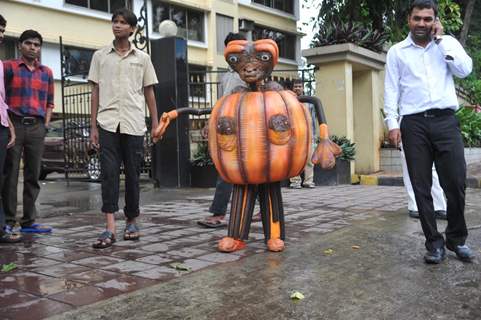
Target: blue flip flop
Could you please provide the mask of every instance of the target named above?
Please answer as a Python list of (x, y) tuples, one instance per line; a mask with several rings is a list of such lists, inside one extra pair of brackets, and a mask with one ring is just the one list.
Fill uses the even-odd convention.
[(52, 232), (52, 228), (43, 226), (39, 224), (32, 224), (31, 226), (27, 227), (22, 227), (20, 230), (20, 232), (25, 233), (50, 233)]

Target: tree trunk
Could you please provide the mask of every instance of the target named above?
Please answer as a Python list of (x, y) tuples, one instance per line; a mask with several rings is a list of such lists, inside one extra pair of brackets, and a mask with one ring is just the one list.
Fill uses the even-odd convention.
[(463, 25), (460, 36), (460, 43), (464, 46), (466, 42), (469, 31), (469, 30), (471, 19), (472, 14), (474, 9), (474, 5), (476, 1), (477, 0), (468, 0), (467, 3), (466, 9), (463, 21)]

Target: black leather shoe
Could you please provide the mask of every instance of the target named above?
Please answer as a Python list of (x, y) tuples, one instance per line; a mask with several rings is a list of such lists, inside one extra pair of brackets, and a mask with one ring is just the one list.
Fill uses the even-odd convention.
[(436, 248), (430, 251), (427, 251), (424, 257), (425, 262), (429, 264), (438, 264), (442, 262), (445, 258), (446, 254), (444, 247), (440, 248)]
[(474, 255), (471, 249), (465, 244), (463, 245), (458, 245), (454, 247), (447, 245), (447, 248), (451, 251), (455, 252), (455, 253), (459, 260), (466, 262), (470, 262), (474, 259)]
[(419, 213), (420, 212), (416, 211), (409, 210), (408, 215), (410, 216), (408, 217), (415, 218), (419, 219), (420, 215), (419, 217)]
[(446, 211), (442, 210), (436, 210), (435, 213), (435, 218), (438, 219), (447, 220), (447, 216)]

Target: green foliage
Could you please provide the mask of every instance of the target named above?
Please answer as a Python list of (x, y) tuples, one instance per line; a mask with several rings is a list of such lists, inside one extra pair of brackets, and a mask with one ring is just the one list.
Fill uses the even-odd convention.
[(330, 23), (326, 23), (319, 28), (319, 32), (315, 36), (311, 44), (311, 47), (317, 47), (336, 44), (347, 43), (353, 43), (359, 46), (364, 47), (373, 51), (380, 52), (383, 50), (383, 46), (389, 37), (387, 33), (374, 30), (368, 26), (364, 26), (362, 23), (349, 21), (345, 22), (335, 19)]
[(444, 32), (448, 34), (454, 34), (461, 30), (463, 23), (461, 16), (461, 9), (459, 5), (452, 0), (439, 0), (438, 3), (439, 18), (442, 23), (444, 28)]
[(208, 143), (205, 141), (201, 141), (203, 142), (198, 142), (197, 147), (197, 149), (193, 156), (191, 161), (192, 165), (197, 166), (204, 166), (213, 165), (212, 158), (211, 160), (208, 148)]
[(337, 145), (341, 147), (342, 151), (342, 153), (339, 158), (342, 160), (348, 160), (346, 161), (354, 160), (356, 152), (355, 147), (355, 143), (351, 142), (347, 137), (343, 136), (340, 137), (335, 135), (331, 135), (333, 136), (330, 136), (330, 140), (337, 144)]
[(463, 107), (457, 111), (456, 116), (460, 123), (461, 132), (463, 137), (464, 143), (466, 147), (481, 147), (481, 113), (472, 108)]
[[(392, 44), (400, 41), (406, 37), (409, 31), (407, 24), (408, 10), (411, 1), (401, 0), (387, 0), (383, 1), (373, 0), (323, 0), (319, 8), (318, 14), (314, 21), (314, 30), (318, 30), (311, 45), (313, 47), (332, 44), (332, 40), (325, 39), (325, 36), (331, 34), (330, 28), (325, 25), (331, 25), (342, 19), (343, 23), (359, 24), (363, 27), (376, 32), (382, 35), (387, 34), (387, 38)], [(445, 33), (455, 33), (460, 31), (463, 23), (461, 17), (461, 6), (454, 0), (439, 0), (439, 15), (444, 27)], [(314, 0), (303, 0), (307, 7), (313, 8)], [(344, 41), (346, 37), (339, 37), (340, 41)]]
[(456, 83), (464, 92), (463, 97), (470, 103), (474, 105), (481, 103), (481, 35), (473, 35), (468, 37), (467, 44), (466, 48), (467, 52), (473, 61), (473, 70), (471, 74), (467, 77), (463, 79), (456, 79)]

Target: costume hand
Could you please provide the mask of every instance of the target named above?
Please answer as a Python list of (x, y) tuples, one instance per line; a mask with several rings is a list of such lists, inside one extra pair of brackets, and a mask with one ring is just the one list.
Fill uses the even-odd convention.
[(401, 140), (401, 134), (400, 129), (393, 129), (389, 131), (389, 143), (397, 148), (399, 147)]
[(174, 110), (166, 113), (164, 112), (161, 117), (159, 121), (159, 124), (155, 130), (152, 134), (152, 139), (153, 143), (155, 143), (161, 139), (170, 123), (170, 121), (177, 118), (177, 112), (178, 111)]
[(92, 147), (96, 150), (100, 149), (99, 148), (99, 138), (98, 129), (96, 125), (95, 125), (91, 127), (90, 134), (90, 142)]
[(342, 152), (342, 149), (336, 144), (329, 139), (328, 129), (327, 124), (323, 123), (319, 125), (320, 141), (317, 147), (312, 156), (311, 161), (314, 164), (320, 165), (324, 169), (332, 169), (335, 165), (335, 157), (339, 156)]

